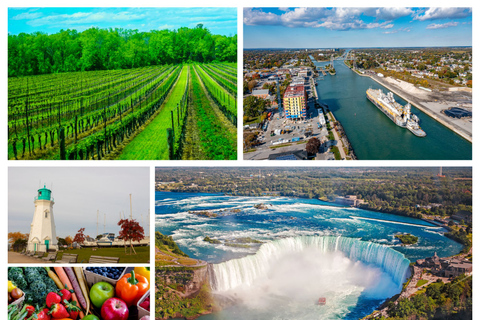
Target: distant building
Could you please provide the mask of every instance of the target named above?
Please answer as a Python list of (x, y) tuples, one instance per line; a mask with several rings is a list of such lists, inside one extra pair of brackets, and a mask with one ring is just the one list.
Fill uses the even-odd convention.
[(470, 261), (466, 260), (454, 259), (448, 265), (445, 269), (444, 272), (444, 276), (447, 277), (456, 277), (463, 274), (469, 275), (472, 273), (473, 267), (472, 263)]
[(459, 221), (463, 220), (465, 222), (472, 222), (472, 212), (462, 210), (458, 212), (451, 216), (451, 220), (452, 219)]
[(266, 99), (269, 95), (269, 90), (267, 89), (257, 89), (252, 91), (252, 95), (259, 98)]
[(449, 277), (456, 277), (463, 274), (469, 275), (472, 273), (473, 267), (472, 262), (463, 258), (455, 257), (439, 258), (435, 252), (434, 256), (423, 259), (416, 260), (416, 264), (422, 267), (426, 268), (430, 268), (433, 274), (440, 276)]
[(306, 117), (307, 97), (306, 91), (303, 85), (291, 85), (286, 89), (283, 100), (283, 104), (285, 112), (285, 117), (288, 119), (293, 119), (304, 118)]
[(299, 72), (298, 75), (300, 77), (306, 78), (308, 75), (308, 70), (303, 70)]
[(348, 195), (344, 197), (336, 197), (335, 199), (335, 203), (342, 204), (342, 205), (355, 206), (355, 207), (359, 205), (364, 203), (364, 200), (356, 198), (358, 197), (356, 196), (352, 195)]

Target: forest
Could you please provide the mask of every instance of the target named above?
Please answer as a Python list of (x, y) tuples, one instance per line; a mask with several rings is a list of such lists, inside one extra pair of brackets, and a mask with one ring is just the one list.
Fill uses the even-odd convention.
[(69, 29), (52, 34), (37, 32), (31, 34), (21, 33), (17, 35), (8, 34), (8, 77), (14, 77), (69, 72), (127, 69), (159, 65), (184, 63), (189, 62), (207, 63), (212, 62), (236, 62), (237, 56), (237, 35), (230, 36), (214, 35), (206, 28), (201, 23), (194, 28), (183, 27), (176, 30), (153, 30), (149, 32), (120, 28), (110, 29), (91, 28), (81, 32)]
[[(472, 276), (461, 275), (453, 279), (448, 283), (444, 283), (440, 280), (431, 284), (423, 291), (416, 294), (409, 298), (400, 299), (397, 305), (389, 301), (388, 319), (472, 319)], [(384, 317), (379, 317), (380, 320), (387, 319)]]

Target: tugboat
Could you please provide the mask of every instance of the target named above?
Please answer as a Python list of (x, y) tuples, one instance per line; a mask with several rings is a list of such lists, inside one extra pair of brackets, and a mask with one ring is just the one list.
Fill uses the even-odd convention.
[(324, 297), (320, 297), (317, 302), (317, 305), (321, 305), (322, 306), (326, 304), (326, 298)]

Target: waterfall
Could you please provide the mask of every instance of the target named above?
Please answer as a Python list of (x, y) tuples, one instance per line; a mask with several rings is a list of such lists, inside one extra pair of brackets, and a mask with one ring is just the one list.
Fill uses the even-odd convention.
[[(307, 249), (316, 249), (323, 253), (332, 252), (341, 252), (347, 257), (353, 261), (357, 261), (380, 268), (385, 272), (390, 275), (396, 284), (400, 285), (405, 281), (409, 268), (409, 260), (401, 253), (389, 247), (375, 243), (346, 237), (320, 236), (300, 236), (302, 237), (288, 238), (273, 241), (262, 245), (259, 249), (256, 254), (237, 259), (230, 260), (222, 263), (211, 265), (211, 287), (217, 291), (227, 291), (235, 288), (241, 285), (251, 286), (257, 278), (266, 276), (272, 265), (283, 255), (296, 252), (301, 252)], [(301, 272), (301, 270), (292, 270), (295, 271)]]

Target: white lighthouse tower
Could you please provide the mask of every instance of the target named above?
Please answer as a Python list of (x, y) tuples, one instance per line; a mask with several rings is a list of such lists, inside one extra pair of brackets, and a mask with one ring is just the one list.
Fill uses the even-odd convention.
[(46, 252), (49, 250), (58, 250), (53, 210), (54, 201), (51, 195), (51, 190), (47, 189), (44, 184), (44, 187), (38, 190), (38, 195), (34, 198), (35, 210), (33, 220), (31, 226), (28, 242), (27, 250), (32, 251), (41, 251)]

